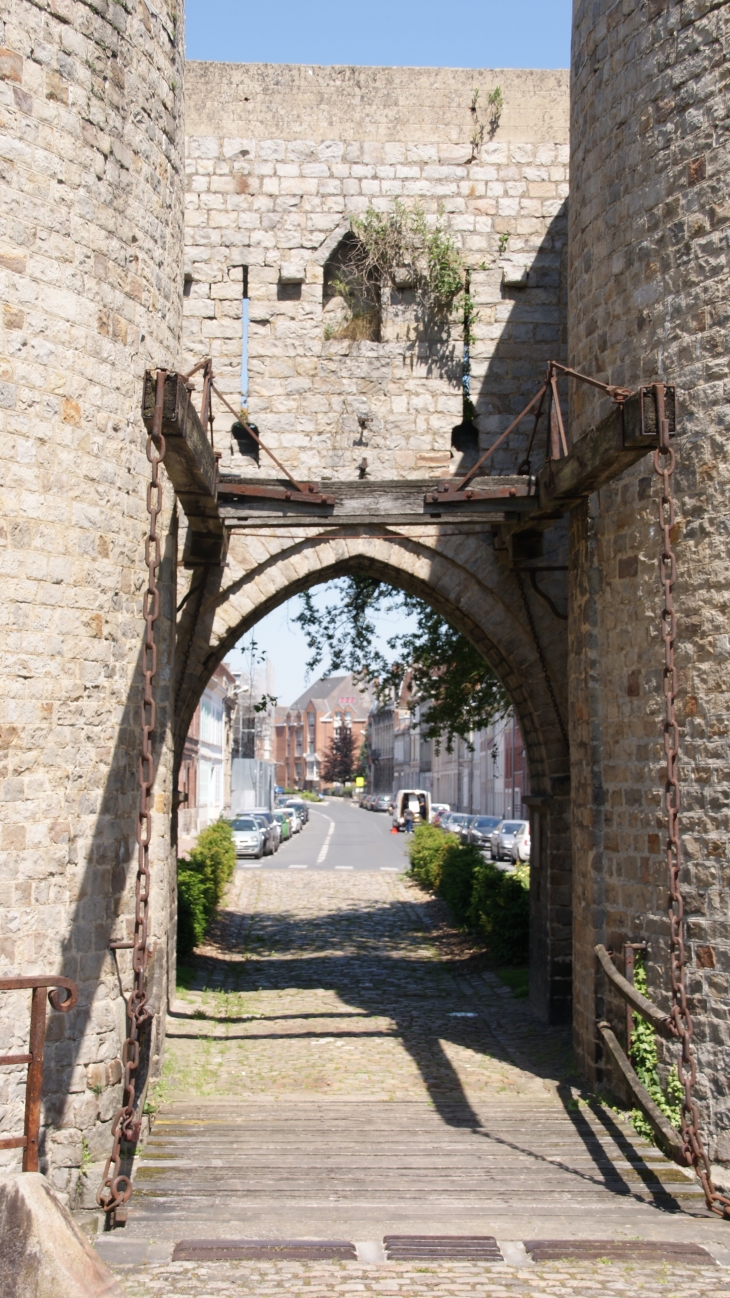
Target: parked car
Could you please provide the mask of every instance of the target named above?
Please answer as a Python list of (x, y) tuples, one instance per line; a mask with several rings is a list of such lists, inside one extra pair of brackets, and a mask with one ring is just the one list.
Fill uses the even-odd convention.
[(380, 812), (387, 812), (391, 810), (392, 804), (392, 800), (389, 795), (380, 795), (375, 800), (373, 810)]
[(492, 833), (491, 842), (491, 854), (494, 860), (511, 859), (511, 850), (515, 835), (522, 826), (529, 826), (529, 822), (518, 820), (508, 820), (504, 819)]
[(476, 816), (472, 815), (466, 815), (460, 824), (457, 832), (458, 832), (461, 844), (466, 845), (469, 841), (469, 835), (472, 824), (476, 820)]
[(491, 835), (501, 822), (498, 816), (475, 816), (470, 824), (468, 841), (483, 849), (488, 849), (491, 855)]
[(521, 827), (515, 834), (511, 849), (511, 859), (514, 864), (524, 863), (530, 861), (531, 842), (530, 835), (530, 827), (528, 822), (523, 822)]
[(449, 812), (442, 817), (439, 826), (446, 832), (460, 834), (462, 824), (471, 818), (465, 813)]
[(281, 808), (282, 813), (287, 817), (289, 821), (290, 831), (292, 835), (301, 831), (302, 823), (295, 808), (288, 806)]
[(259, 823), (251, 816), (238, 816), (231, 823), (235, 853), (237, 857), (251, 856), (258, 859), (264, 855), (264, 832)]
[(431, 805), (431, 823), (438, 824), (442, 815), (449, 812), (450, 808), (449, 804), (433, 803)]
[(278, 848), (280, 840), (278, 827), (272, 817), (270, 822), (265, 815), (255, 811), (250, 813), (255, 822), (260, 826), (264, 837), (263, 842), (264, 846), (263, 851), (263, 855), (274, 855)]
[(289, 820), (282, 810), (278, 809), (273, 813), (275, 821), (279, 825), (281, 836), (281, 841), (285, 841), (289, 839), (291, 835)]
[(306, 800), (295, 798), (290, 798), (286, 804), (293, 808), (298, 814), (302, 824), (307, 824), (309, 817), (309, 809)]
[(263, 807), (255, 807), (251, 814), (263, 818), (274, 830), (276, 841), (276, 845), (275, 850), (278, 850), (281, 838), (276, 820), (275, 822), (273, 811)]

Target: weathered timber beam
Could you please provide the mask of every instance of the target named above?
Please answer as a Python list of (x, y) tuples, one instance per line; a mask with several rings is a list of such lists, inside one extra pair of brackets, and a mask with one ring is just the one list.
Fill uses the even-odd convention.
[(594, 948), (600, 964), (610, 981), (625, 1000), (630, 1003), (637, 1013), (650, 1024), (657, 1034), (668, 1040), (676, 1040), (676, 1035), (671, 1018), (645, 996), (618, 971), (604, 945), (598, 944)]
[(684, 1167), (688, 1165), (680, 1133), (674, 1129), (662, 1113), (640, 1081), (630, 1062), (609, 1025), (604, 1022), (599, 1022), (598, 1027), (605, 1045), (624, 1079), (632, 1099), (644, 1115), (657, 1138), (658, 1144), (673, 1161)]
[(524, 494), (525, 478), (501, 477), (492, 490), (474, 492), (472, 498), (465, 496), (442, 513), (439, 499), (433, 497), (434, 480), (366, 480), (332, 481), (326, 484), (327, 495), (300, 496), (281, 480), (241, 479), (225, 476), (219, 482), (219, 500), (222, 515), (229, 526), (241, 520), (260, 527), (275, 522), (286, 526), (317, 525), (324, 519), (348, 525), (398, 525), (443, 519), (448, 522), (500, 523), (519, 518), (537, 508), (537, 497)]
[[(162, 430), (165, 441), (164, 465), (189, 524), (183, 559), (183, 565), (187, 568), (220, 563), (225, 555), (226, 531), (217, 505), (217, 466), (214, 454), (183, 378), (175, 372), (168, 372), (165, 379)], [(147, 370), (144, 382), (142, 412), (145, 425), (151, 433), (154, 411), (156, 376)]]
[[(588, 429), (572, 446), (567, 456), (561, 459), (548, 461), (538, 475), (538, 492), (540, 511), (545, 510), (559, 514), (567, 511), (642, 458), (657, 445), (657, 416), (652, 390), (647, 388), (629, 397), (622, 406), (616, 405), (600, 423)], [(675, 388), (667, 387), (664, 392), (670, 432), (675, 431)]]

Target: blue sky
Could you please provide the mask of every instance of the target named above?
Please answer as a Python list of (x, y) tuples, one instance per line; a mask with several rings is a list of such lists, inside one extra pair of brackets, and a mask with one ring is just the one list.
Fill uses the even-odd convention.
[[(272, 691), (282, 705), (289, 705), (302, 693), (306, 686), (323, 673), (319, 670), (307, 677), (305, 664), (309, 654), (304, 636), (300, 629), (292, 620), (299, 607), (298, 598), (294, 598), (273, 611), (258, 623), (253, 631), (258, 655), (265, 655), (273, 670)], [(378, 635), (376, 647), (388, 657), (387, 639), (397, 632), (415, 628), (415, 619), (393, 614), (381, 613), (375, 619)], [(227, 665), (234, 671), (249, 669), (251, 632), (250, 632), (226, 658)], [(327, 584), (313, 590), (315, 606), (324, 607), (329, 594)]]
[(366, 5), (344, 4), (339, 0), (270, 0), (266, 3), (247, 4), (237, 0), (186, 0), (187, 58), (219, 61), (410, 66), (565, 68), (569, 66), (572, 0), (452, 0), (369, 0)]

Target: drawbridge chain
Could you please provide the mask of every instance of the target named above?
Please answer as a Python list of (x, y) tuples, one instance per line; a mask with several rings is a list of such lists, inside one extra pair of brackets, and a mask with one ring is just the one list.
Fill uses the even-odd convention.
[(132, 943), (112, 943), (113, 949), (132, 949), (133, 986), (127, 1001), (128, 1034), (123, 1047), (123, 1104), (116, 1114), (112, 1127), (113, 1143), (96, 1202), (119, 1223), (126, 1218), (126, 1204), (132, 1192), (132, 1179), (121, 1171), (121, 1142), (136, 1143), (140, 1136), (141, 1119), (137, 1112), (136, 1076), (140, 1055), (140, 1031), (152, 1016), (147, 1000), (146, 973), (149, 961), (148, 928), (150, 888), (149, 852), (152, 830), (152, 791), (156, 774), (152, 738), (156, 723), (156, 704), (151, 690), (157, 667), (157, 651), (155, 641), (155, 624), (159, 615), (160, 599), (156, 578), (161, 559), (161, 548), (157, 525), (163, 502), (162, 484), (159, 477), (159, 467), (165, 455), (165, 441), (162, 431), (165, 370), (157, 370), (153, 426), (147, 440), (146, 454), (151, 466), (151, 474), (147, 489), (148, 533), (145, 544), (145, 560), (148, 572), (148, 581), (143, 603), (145, 630), (142, 660), (143, 694), (141, 709), (141, 741), (138, 773), (139, 801), (136, 835), (138, 847), (134, 936)]

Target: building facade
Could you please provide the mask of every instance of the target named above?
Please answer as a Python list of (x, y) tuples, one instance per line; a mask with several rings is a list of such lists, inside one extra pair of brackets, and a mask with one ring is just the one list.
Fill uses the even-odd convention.
[(352, 674), (322, 678), (315, 682), (288, 708), (277, 708), (275, 722), (276, 783), (281, 787), (318, 791), (322, 785), (322, 766), (331, 743), (343, 726), (352, 731), (354, 738), (354, 749), (356, 757), (366, 735), (371, 701), (368, 692), (354, 682)]
[[(470, 814), (496, 815), (507, 818), (529, 819), (528, 810), (522, 799), (530, 793), (524, 742), (513, 710), (471, 736), (471, 744), (456, 736), (450, 752), (443, 741), (439, 744), (427, 736), (428, 707), (417, 703), (411, 712), (404, 696), (397, 704), (374, 705), (369, 720), (369, 791), (376, 793), (394, 793), (400, 788), (410, 787), (428, 790), (434, 803), (446, 803), (453, 810)], [(390, 764), (383, 756), (392, 753)]]
[(203, 693), (186, 738), (178, 786), (181, 797), (178, 815), (179, 848), (183, 852), (191, 847), (199, 832), (229, 810), (231, 803), (231, 774), (233, 719), (236, 702), (234, 674), (222, 663), (217, 667)]

